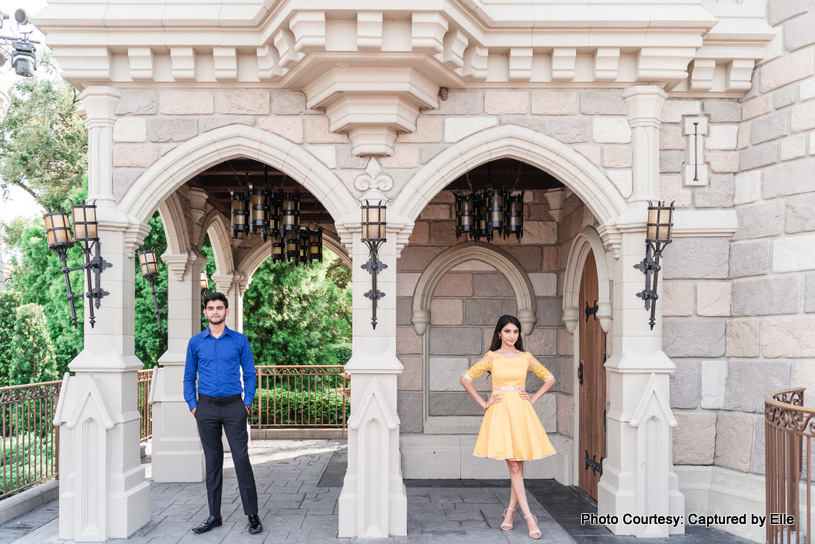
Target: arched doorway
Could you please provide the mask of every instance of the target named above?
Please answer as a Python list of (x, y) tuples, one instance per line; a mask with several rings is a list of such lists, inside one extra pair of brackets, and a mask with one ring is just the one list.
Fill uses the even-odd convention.
[(582, 314), (579, 320), (578, 343), (578, 368), (579, 400), (578, 481), (579, 487), (596, 500), (599, 481), (602, 474), (602, 462), (606, 455), (606, 390), (605, 355), (606, 339), (597, 316), (598, 308), (598, 276), (593, 252), (590, 250), (585, 260), (581, 277), (579, 302)]

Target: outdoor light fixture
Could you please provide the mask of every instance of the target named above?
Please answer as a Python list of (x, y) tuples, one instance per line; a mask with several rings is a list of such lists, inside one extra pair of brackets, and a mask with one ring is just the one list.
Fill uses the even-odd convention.
[(636, 295), (644, 300), (646, 310), (650, 309), (651, 313), (649, 323), (652, 330), (655, 324), (655, 311), (656, 301), (659, 297), (657, 293), (658, 275), (661, 268), (660, 259), (665, 246), (671, 242), (672, 216), (674, 208), (674, 203), (667, 205), (663, 202), (659, 202), (655, 205), (649, 201), (646, 240), (646, 255), (643, 261), (633, 267), (645, 273), (645, 289)]
[(381, 245), (386, 242), (386, 201), (374, 201), (364, 200), (361, 207), (362, 215), (362, 241), (368, 246), (370, 253), (370, 259), (361, 267), (372, 274), (372, 289), (363, 295), (372, 301), (372, 326), (374, 330), (377, 323), (376, 311), (377, 307), (377, 301), (386, 295), (377, 289), (377, 276), (380, 271), (386, 269), (387, 265), (378, 259), (378, 251)]
[[(0, 36), (0, 66), (10, 59), (12, 67), (18, 76), (27, 77), (32, 77), (37, 68), (37, 60), (35, 44), (40, 42), (30, 39), (31, 31), (22, 32), (17, 36)], [(29, 25), (29, 21), (26, 13), (22, 8), (15, 11), (14, 17), (18, 27)], [(2, 28), (4, 22), (10, 18), (9, 15), (0, 11), (0, 28)]]
[(207, 275), (206, 270), (202, 269), (200, 276), (200, 284), (202, 300), (205, 297), (209, 290), (209, 284)]
[[(456, 228), (456, 237), (470, 238), (476, 241), (485, 240), (490, 243), (494, 236), (506, 238), (514, 234), (519, 241), (523, 234), (523, 191), (519, 194), (513, 194), (513, 188), (494, 188), (492, 184), (492, 171), (488, 164), (487, 184), (486, 189), (474, 192), (467, 176), (467, 180), (470, 187), (469, 195), (457, 190), (455, 194)], [(519, 179), (522, 167), (522, 163), (515, 177), (514, 187)]]
[[(101, 289), (100, 284), (101, 273), (112, 265), (101, 258), (95, 203), (90, 205), (81, 200), (79, 204), (72, 204), (73, 234), (70, 229), (68, 214), (62, 211), (50, 212), (44, 215), (48, 247), (57, 253), (62, 264), (62, 271), (66, 279), (67, 297), (71, 305), (72, 323), (76, 328), (78, 324), (74, 303), (75, 299), (81, 298), (96, 299), (88, 306), (90, 315), (89, 320), (92, 328), (95, 324), (94, 307), (100, 308), (100, 300), (109, 293)], [(88, 291), (78, 294), (72, 293), (69, 272), (85, 269)], [(80, 243), (83, 253), (83, 265), (76, 267), (67, 267), (67, 251), (76, 242)]]
[[(167, 308), (159, 309), (157, 298), (157, 294), (167, 294), (167, 289), (156, 290), (156, 282), (159, 273), (158, 264), (155, 250), (147, 250), (138, 253), (140, 268), (142, 276), (147, 280), (151, 288), (154, 304), (154, 311), (156, 315), (158, 325), (159, 333), (163, 333), (161, 315), (167, 313)], [(204, 272), (203, 283), (206, 283), (206, 276)]]
[(231, 210), (231, 228), (233, 237), (237, 238), (242, 234), (247, 237), (250, 232), (248, 203), (249, 205), (249, 191), (245, 190), (235, 191), (230, 188), (231, 201), (232, 205)]

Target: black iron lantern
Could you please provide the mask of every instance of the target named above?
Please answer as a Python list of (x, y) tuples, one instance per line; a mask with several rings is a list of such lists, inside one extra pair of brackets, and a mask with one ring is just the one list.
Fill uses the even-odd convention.
[(315, 261), (319, 262), (323, 262), (322, 241), (322, 237), (323, 227), (318, 227), (315, 229), (309, 231), (308, 238), (308, 260), (310, 263)]
[(205, 269), (202, 269), (200, 275), (200, 286), (202, 299), (205, 297), (209, 290), (209, 283), (206, 271)]
[(488, 187), (485, 196), (486, 203), (485, 210), (485, 215), (487, 240), (491, 241), (494, 235), (503, 236), (504, 224), (505, 208), (506, 190)]
[(506, 198), (506, 206), (503, 235), (506, 239), (514, 234), (519, 241), (523, 235), (523, 202), (524, 192), (514, 195), (508, 194)]
[(248, 191), (244, 190), (235, 191), (230, 189), (231, 200), (232, 204), (231, 213), (231, 228), (233, 238), (239, 238), (240, 235), (248, 236), (250, 231), (249, 218), (249, 212), (248, 208), (249, 198)]
[[(142, 276), (147, 280), (150, 286), (154, 303), (154, 311), (156, 315), (158, 325), (159, 333), (163, 333), (161, 315), (167, 313), (167, 308), (160, 309), (157, 300), (157, 294), (167, 294), (167, 289), (156, 290), (156, 282), (159, 273), (158, 262), (155, 250), (147, 250), (138, 253), (140, 268)], [(206, 276), (204, 272), (203, 282), (206, 282)]]
[(264, 243), (268, 235), (269, 225), (269, 209), (267, 201), (267, 193), (264, 187), (254, 187), (251, 191), (251, 209), (250, 213), (251, 227), (252, 234), (261, 234)]
[(378, 259), (378, 251), (382, 244), (386, 242), (386, 202), (365, 200), (362, 204), (362, 242), (368, 246), (371, 258), (361, 267), (372, 274), (372, 289), (363, 295), (372, 301), (372, 326), (375, 330), (377, 322), (376, 312), (377, 306), (377, 301), (386, 295), (377, 289), (377, 277), (379, 272), (388, 266)]
[[(101, 298), (109, 294), (101, 288), (101, 272), (112, 266), (101, 257), (98, 231), (97, 208), (95, 204), (88, 204), (84, 200), (71, 206), (71, 218), (73, 222), (73, 234), (68, 229), (68, 214), (61, 211), (48, 213), (44, 217), (49, 248), (55, 251), (59, 256), (66, 281), (67, 297), (70, 303), (72, 315), (72, 322), (76, 328), (78, 324), (73, 300), (80, 298), (89, 298), (89, 321), (92, 328), (95, 324), (94, 306), (99, 309)], [(78, 294), (72, 293), (69, 277), (69, 271), (84, 270), (86, 274), (86, 281), (89, 291)], [(83, 252), (83, 265), (78, 267), (67, 267), (67, 249), (78, 242)]]
[(83, 267), (71, 268), (67, 267), (67, 250), (74, 246), (69, 223), (69, 217), (67, 213), (60, 211), (55, 212), (50, 212), (44, 215), (44, 219), (46, 230), (46, 235), (49, 249), (53, 250), (57, 253), (61, 263), (67, 290), (67, 299), (69, 300), (72, 317), (72, 323), (76, 328), (78, 324), (74, 302), (75, 299), (84, 297), (84, 293), (76, 295), (72, 293), (69, 272), (75, 270), (81, 269)]
[(308, 229), (304, 229), (299, 232), (298, 241), (299, 249), (298, 260), (298, 264), (309, 264), (309, 235), (310, 231)]
[(474, 194), (475, 224), (474, 237), (477, 242), (484, 237), (488, 242), (491, 238), (488, 233), (487, 220), (487, 215), (488, 211), (487, 204), (486, 193), (483, 192)]
[(473, 193), (465, 195), (459, 192), (455, 194), (456, 226), (456, 235), (457, 239), (463, 235), (466, 237), (473, 238), (475, 234), (475, 214), (474, 197)]
[(634, 266), (645, 274), (645, 289), (636, 295), (643, 299), (646, 310), (650, 309), (649, 325), (652, 330), (655, 324), (655, 313), (656, 301), (659, 297), (657, 292), (658, 276), (661, 269), (660, 260), (664, 248), (671, 242), (672, 226), (672, 216), (674, 208), (674, 202), (667, 206), (664, 202), (657, 202), (656, 205), (649, 201), (646, 237), (646, 255), (642, 262)]
[(285, 243), (283, 235), (279, 232), (273, 231), (271, 235), (271, 258), (272, 262), (282, 262), (285, 258)]
[(295, 190), (293, 194), (283, 193), (280, 196), (279, 225), (280, 231), (284, 233), (295, 233), (299, 230), (300, 212), (300, 207), (299, 190)]
[(294, 231), (295, 232), (287, 232), (282, 234), (283, 240), (283, 253), (284, 259), (293, 261), (297, 264), (300, 254), (300, 245), (298, 236), (298, 232)]

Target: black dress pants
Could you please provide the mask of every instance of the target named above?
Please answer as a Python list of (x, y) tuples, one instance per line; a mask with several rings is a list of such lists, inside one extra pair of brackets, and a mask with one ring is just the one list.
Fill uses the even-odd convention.
[(210, 515), (220, 516), (223, 479), (223, 462), (224, 456), (222, 438), (222, 427), (229, 443), (237, 477), (240, 494), (245, 515), (258, 514), (258, 501), (254, 477), (248, 454), (247, 412), (242, 401), (219, 405), (199, 400), (195, 415), (205, 457), (207, 497)]

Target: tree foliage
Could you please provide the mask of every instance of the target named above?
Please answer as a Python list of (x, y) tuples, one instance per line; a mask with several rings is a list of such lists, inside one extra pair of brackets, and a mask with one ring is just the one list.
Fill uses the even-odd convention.
[(244, 331), (251, 344), (256, 365), (344, 364), (351, 356), (351, 304), (350, 271), (346, 266), (336, 264), (339, 259), (326, 249), (324, 263), (313, 263), (307, 266), (265, 261), (254, 274), (252, 282), (244, 297)]
[(20, 306), (16, 309), (16, 321), (11, 344), (12, 356), (12, 363), (9, 369), (9, 385), (19, 385), (56, 380), (60, 375), (58, 371), (54, 348), (48, 333), (44, 310), (41, 305), (33, 303)]
[[(139, 267), (138, 259), (135, 258), (135, 354), (143, 363), (146, 368), (151, 368), (156, 366), (160, 357), (167, 349), (167, 313), (161, 314), (163, 331), (159, 332), (154, 306), (152, 291), (148, 281), (141, 274)], [(160, 216), (157, 211), (148, 222), (151, 228), (142, 246), (142, 250), (150, 249), (155, 250), (158, 258), (166, 251), (166, 239)], [(160, 266), (160, 272), (156, 280), (155, 290), (167, 289), (167, 276), (169, 272), (165, 266)], [(166, 294), (157, 294), (157, 300), (159, 309), (166, 309), (168, 303)]]
[(0, 338), (4, 339), (0, 344), (0, 387), (4, 387), (9, 385), (9, 368), (12, 361), (13, 353), (11, 339), (13, 338), (16, 315), (16, 309), (20, 304), (21, 298), (18, 292), (11, 291), (0, 291)]
[(48, 55), (44, 55), (36, 76), (31, 78), (20, 78), (10, 89), (10, 108), (0, 124), (0, 186), (6, 192), (8, 184), (19, 186), (30, 194), (46, 209), (59, 207), (71, 190), (86, 186), (87, 156), (87, 133), (83, 121), (76, 113), (79, 102), (76, 90), (57, 76), (56, 68)]

